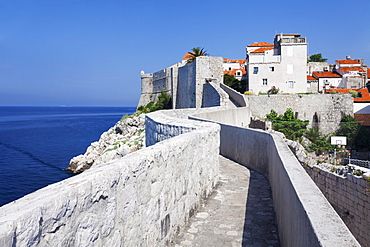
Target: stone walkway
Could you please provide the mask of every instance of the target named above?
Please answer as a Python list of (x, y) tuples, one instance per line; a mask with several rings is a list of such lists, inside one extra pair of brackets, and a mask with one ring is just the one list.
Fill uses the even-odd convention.
[(275, 247), (280, 246), (279, 242), (270, 186), (268, 180), (261, 174), (246, 168), (224, 157), (220, 156), (220, 182), (214, 193), (208, 198), (204, 205), (189, 221), (188, 225), (178, 236), (174, 241), (172, 246), (237, 246), (264, 247), (271, 246)]

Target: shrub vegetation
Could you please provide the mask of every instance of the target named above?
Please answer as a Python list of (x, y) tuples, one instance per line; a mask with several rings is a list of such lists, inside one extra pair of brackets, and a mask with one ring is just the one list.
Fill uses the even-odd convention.
[(289, 108), (285, 111), (284, 115), (279, 115), (273, 110), (271, 110), (270, 114), (267, 114), (266, 117), (268, 120), (272, 121), (272, 128), (277, 131), (283, 132), (287, 139), (296, 140), (304, 134), (306, 130), (306, 128), (309, 122), (308, 120), (302, 120), (294, 118), (294, 113), (293, 113), (291, 108)]

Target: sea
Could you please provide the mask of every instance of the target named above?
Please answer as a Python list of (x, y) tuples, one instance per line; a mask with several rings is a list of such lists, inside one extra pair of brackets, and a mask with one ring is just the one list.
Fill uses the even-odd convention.
[(70, 159), (85, 152), (88, 146), (99, 139), (102, 133), (106, 131), (125, 115), (135, 112), (135, 107), (0, 107), (0, 206), (11, 202), (48, 185), (75, 175), (64, 169), (68, 167)]

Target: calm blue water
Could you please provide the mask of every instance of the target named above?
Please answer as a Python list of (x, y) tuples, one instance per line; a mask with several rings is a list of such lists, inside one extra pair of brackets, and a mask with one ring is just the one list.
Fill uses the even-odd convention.
[(10, 202), (36, 190), (74, 175), (69, 172), (62, 170), (67, 167), (71, 158), (84, 153), (86, 149), (92, 142), (97, 141), (102, 133), (112, 127), (124, 114), (132, 114), (136, 109), (132, 107), (0, 107), (0, 206)]

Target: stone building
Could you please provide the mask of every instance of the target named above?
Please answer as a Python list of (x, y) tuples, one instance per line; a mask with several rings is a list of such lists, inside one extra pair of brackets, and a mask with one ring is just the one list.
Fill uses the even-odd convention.
[(318, 85), (318, 81), (315, 77), (311, 76), (308, 75), (307, 78), (307, 92), (310, 93), (317, 93), (318, 91), (319, 86)]
[(346, 59), (338, 60), (336, 60), (335, 69), (335, 71), (341, 75), (342, 77), (342, 81), (340, 85), (339, 84), (339, 88), (351, 88), (356, 89), (366, 86), (367, 80), (367, 66), (363, 64), (363, 59), (352, 59), (348, 56), (347, 55)]
[(333, 72), (326, 71), (322, 72), (314, 72), (312, 73), (314, 78), (316, 78), (318, 81), (318, 91), (315, 92), (324, 93), (326, 89), (327, 90), (331, 88), (336, 88), (341, 84), (342, 80), (342, 78), (340, 74)]
[(240, 80), (245, 79), (246, 73), (246, 64), (245, 66), (246, 59), (232, 60), (225, 58), (223, 60), (223, 68), (224, 74), (233, 75), (236, 79)]
[[(185, 55), (181, 63), (177, 63), (169, 67), (151, 74), (143, 72), (142, 70), (141, 75), (142, 91), (138, 106), (145, 105), (152, 101), (156, 101), (161, 92), (163, 91), (169, 94), (172, 99), (172, 109), (185, 108), (198, 108), (202, 106), (203, 100), (204, 88), (207, 88), (207, 93), (217, 93), (218, 89), (208, 91), (209, 87), (205, 86), (206, 83), (212, 83), (212, 87), (218, 87), (223, 80), (223, 68), (222, 57), (199, 56), (192, 63), (186, 64)], [(213, 97), (208, 95), (207, 99)], [(208, 101), (206, 105), (210, 104)]]
[(252, 44), (247, 46), (247, 63), (247, 74), (248, 86), (247, 90), (257, 93), (262, 92), (266, 93), (272, 86), (279, 88), (281, 92), (290, 93), (298, 93), (307, 92), (307, 77), (306, 73), (307, 59), (307, 42), (305, 37), (303, 37), (299, 34), (277, 34), (274, 40), (274, 44), (264, 42)]

